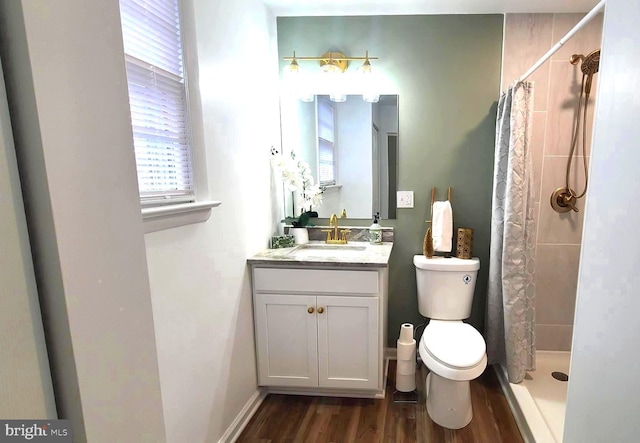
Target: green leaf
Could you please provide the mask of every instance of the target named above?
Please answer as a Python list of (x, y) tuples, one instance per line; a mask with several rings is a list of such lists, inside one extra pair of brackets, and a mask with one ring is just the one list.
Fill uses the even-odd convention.
[(298, 221), (299, 227), (304, 227), (308, 225), (309, 223), (310, 216), (308, 212), (304, 212), (304, 213), (300, 215)]

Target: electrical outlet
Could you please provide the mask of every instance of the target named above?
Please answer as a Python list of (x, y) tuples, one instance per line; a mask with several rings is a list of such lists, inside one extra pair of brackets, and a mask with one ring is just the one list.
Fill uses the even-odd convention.
[(397, 208), (414, 208), (414, 191), (397, 191)]

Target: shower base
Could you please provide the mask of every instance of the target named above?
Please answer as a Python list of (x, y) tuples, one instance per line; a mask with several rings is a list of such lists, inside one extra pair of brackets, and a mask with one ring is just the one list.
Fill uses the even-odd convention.
[(561, 442), (563, 432), (567, 390), (568, 382), (559, 380), (553, 377), (552, 372), (560, 372), (569, 375), (570, 352), (542, 351), (536, 351), (536, 371), (528, 372), (523, 382), (519, 384), (508, 383), (505, 369), (498, 365), (494, 366), (502, 387), (524, 439), (528, 442)]

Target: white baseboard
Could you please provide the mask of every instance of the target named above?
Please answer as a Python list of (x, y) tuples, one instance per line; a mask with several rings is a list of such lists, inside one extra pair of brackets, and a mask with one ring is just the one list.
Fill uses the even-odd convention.
[(232, 443), (236, 441), (263, 401), (267, 394), (267, 390), (263, 388), (258, 388), (258, 390), (253, 394), (228, 428), (219, 440), (219, 443)]
[(388, 360), (397, 360), (397, 348), (393, 347), (387, 347), (389, 348), (385, 348), (385, 359)]

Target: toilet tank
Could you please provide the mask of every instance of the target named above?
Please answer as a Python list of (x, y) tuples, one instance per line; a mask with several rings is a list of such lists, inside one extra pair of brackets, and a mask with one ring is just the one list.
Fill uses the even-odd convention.
[(414, 260), (416, 271), (417, 291), (419, 311), (424, 317), (441, 320), (461, 320), (470, 317), (477, 274), (480, 264), (478, 258), (466, 259), (435, 257), (428, 259), (423, 255), (415, 255)]

